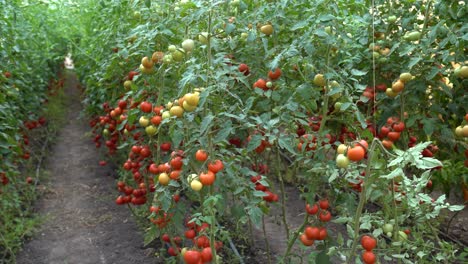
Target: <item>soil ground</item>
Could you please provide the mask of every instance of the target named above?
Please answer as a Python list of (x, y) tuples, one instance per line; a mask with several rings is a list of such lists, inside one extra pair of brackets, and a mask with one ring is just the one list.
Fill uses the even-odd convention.
[(114, 201), (117, 194), (115, 188), (110, 168), (99, 166), (99, 154), (91, 140), (85, 134), (90, 130), (85, 121), (79, 118), (82, 109), (76, 76), (72, 71), (68, 71), (65, 86), (65, 91), (68, 101), (67, 123), (60, 132), (45, 166), (50, 175), (46, 192), (36, 205), (36, 211), (46, 219), (41, 228), (31, 240), (27, 242), (17, 258), (17, 264), (87, 264), (156, 263), (156, 259), (150, 256), (150, 252), (143, 248), (143, 236), (140, 232), (128, 208), (116, 205)]

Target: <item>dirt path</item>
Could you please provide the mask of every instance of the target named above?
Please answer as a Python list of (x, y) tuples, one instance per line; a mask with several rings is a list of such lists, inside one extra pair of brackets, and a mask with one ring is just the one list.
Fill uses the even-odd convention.
[(116, 194), (113, 177), (108, 176), (111, 169), (98, 166), (99, 155), (91, 141), (84, 135), (89, 130), (84, 120), (79, 119), (81, 108), (80, 99), (76, 77), (73, 73), (69, 73), (66, 83), (66, 93), (69, 100), (68, 121), (60, 133), (48, 159), (45, 168), (50, 174), (47, 192), (38, 203), (36, 207), (39, 213), (46, 217), (45, 223), (33, 239), (25, 244), (17, 259), (18, 264), (88, 264), (151, 263), (156, 263), (155, 259), (149, 256), (143, 246), (143, 236), (139, 231), (130, 213), (126, 207), (118, 206), (113, 202)]

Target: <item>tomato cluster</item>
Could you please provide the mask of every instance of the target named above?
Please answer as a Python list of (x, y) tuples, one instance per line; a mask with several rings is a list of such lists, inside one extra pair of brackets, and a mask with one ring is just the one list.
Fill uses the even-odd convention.
[(381, 127), (380, 131), (378, 135), (379, 137), (382, 141), (383, 146), (388, 149), (392, 148), (395, 141), (399, 140), (402, 132), (403, 132), (405, 128), (405, 124), (396, 117), (389, 117), (385, 125)]
[(304, 228), (303, 234), (299, 237), (304, 246), (312, 246), (314, 243), (314, 241), (322, 241), (326, 239), (328, 235), (327, 229), (323, 225), (331, 220), (332, 218), (331, 212), (329, 211), (330, 207), (328, 199), (324, 198), (313, 204), (306, 204), (305, 212), (309, 215), (313, 215), (317, 217), (311, 220), (314, 224), (318, 220), (320, 224), (318, 226), (314, 225), (311, 226), (309, 225)]
[(377, 240), (373, 237), (367, 235), (363, 235), (361, 239), (361, 243), (362, 247), (366, 250), (362, 253), (362, 261), (366, 264), (374, 264), (376, 261), (376, 257), (373, 251), (377, 244)]

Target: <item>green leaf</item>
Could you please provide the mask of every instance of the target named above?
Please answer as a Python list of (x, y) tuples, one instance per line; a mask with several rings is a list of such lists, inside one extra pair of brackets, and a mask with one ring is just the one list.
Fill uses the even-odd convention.
[(321, 251), (316, 257), (316, 263), (325, 264), (331, 264), (330, 258), (327, 254), (325, 250), (323, 251)]
[(422, 169), (431, 169), (437, 167), (442, 166), (442, 163), (438, 160), (434, 158), (426, 157), (424, 157), (418, 160), (417, 160), (416, 164), (415, 164), (417, 168)]
[(362, 76), (367, 74), (367, 72), (358, 70), (356, 69), (352, 69), (351, 72), (352, 75), (357, 76)]
[(262, 217), (263, 213), (261, 209), (257, 207), (249, 207), (247, 210), (247, 214), (248, 214), (251, 220), (254, 224), (256, 227), (260, 227), (260, 225), (262, 222)]
[(232, 127), (232, 123), (233, 122), (230, 121), (226, 122), (225, 127), (219, 131), (214, 139), (214, 143), (224, 141), (230, 134), (233, 129)]
[(420, 57), (412, 57), (410, 60), (410, 61), (408, 65), (408, 70), (411, 70), (413, 67), (414, 66), (421, 60), (423, 59)]
[(263, 136), (262, 136), (258, 134), (252, 136), (250, 141), (249, 142), (247, 147), (247, 151), (249, 152), (257, 148), (261, 143), (263, 139)]
[(262, 191), (257, 191), (257, 190), (253, 192), (253, 196), (257, 197), (261, 197), (268, 196), (268, 194), (266, 194), (266, 193)]
[(381, 178), (388, 179), (392, 179), (399, 176), (404, 175), (404, 173), (402, 169), (402, 168), (399, 167), (397, 168), (388, 174), (379, 176)]
[(152, 242), (153, 241), (160, 236), (160, 229), (156, 228), (157, 227), (153, 227), (148, 229), (147, 230), (145, 233), (144, 242), (144, 246), (146, 246)]
[(278, 145), (279, 143), (280, 148), (285, 149), (289, 151), (289, 153), (296, 154), (297, 154), (292, 145), (293, 145), (293, 141), (292, 139), (282, 135), (278, 140)]
[(212, 114), (208, 114), (203, 120), (200, 127), (200, 135), (204, 134), (207, 129), (212, 126), (214, 117)]

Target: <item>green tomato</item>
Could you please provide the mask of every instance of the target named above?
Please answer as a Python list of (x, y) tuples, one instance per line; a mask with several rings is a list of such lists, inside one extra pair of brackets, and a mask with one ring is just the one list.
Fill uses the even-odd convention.
[(146, 127), (145, 130), (146, 134), (150, 136), (154, 136), (158, 131), (156, 127), (152, 125), (150, 125)]
[(170, 45), (169, 47), (168, 45), (168, 51), (171, 52), (175, 52), (177, 49), (178, 48), (174, 45)]
[(347, 168), (350, 162), (348, 158), (343, 154), (338, 154), (336, 158), (336, 162), (338, 167), (341, 168)]
[(388, 22), (391, 23), (395, 23), (397, 19), (397, 17), (393, 15), (388, 17)]
[(405, 241), (409, 238), (408, 237), (406, 233), (402, 231), (400, 231), (398, 232), (398, 236), (397, 240), (401, 242), (404, 241)]
[(384, 232), (385, 233), (389, 233), (393, 232), (393, 225), (388, 223), (386, 224), (384, 224), (382, 228)]
[(336, 102), (334, 105), (334, 109), (337, 111), (341, 111), (341, 109), (342, 103), (340, 102)]
[(183, 49), (187, 52), (190, 52), (194, 50), (195, 44), (193, 40), (191, 39), (187, 39), (183, 41), (181, 45)]
[(172, 56), (173, 60), (179, 62), (183, 60), (184, 58), (184, 50), (182, 49), (177, 49), (176, 51), (172, 53)]

